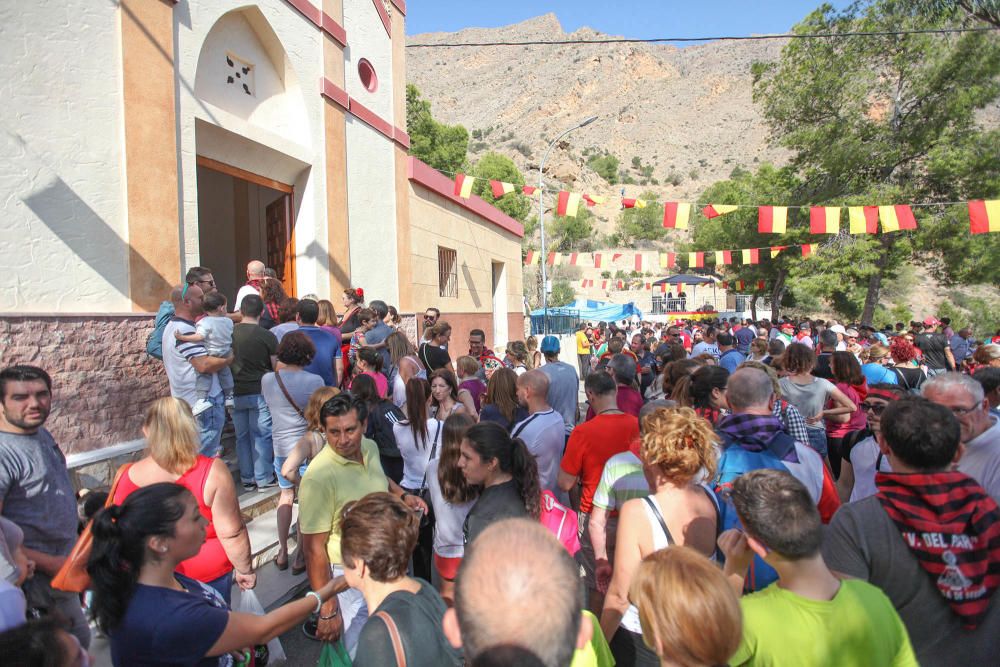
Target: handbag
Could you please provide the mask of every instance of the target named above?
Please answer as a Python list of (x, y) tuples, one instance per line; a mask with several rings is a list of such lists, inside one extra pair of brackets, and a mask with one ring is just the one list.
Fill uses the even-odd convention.
[[(82, 593), (90, 587), (90, 577), (87, 571), (87, 562), (91, 553), (93, 540), (92, 531), (93, 520), (91, 519), (79, 536), (72, 550), (52, 580), (51, 586), (56, 589), (68, 592)], [(120, 481), (132, 464), (127, 462), (117, 470), (104, 505), (105, 508), (111, 506)]]
[(551, 491), (546, 489), (541, 493), (541, 502), (540, 521), (560, 542), (571, 556), (575, 556), (581, 547), (578, 532), (578, 516), (575, 511), (559, 502)]
[(303, 411), (295, 402), (291, 396), (280, 376), (280, 371), (275, 371), (275, 377), (279, 387), (281, 390), (284, 396), (289, 403), (304, 420), (305, 416)]

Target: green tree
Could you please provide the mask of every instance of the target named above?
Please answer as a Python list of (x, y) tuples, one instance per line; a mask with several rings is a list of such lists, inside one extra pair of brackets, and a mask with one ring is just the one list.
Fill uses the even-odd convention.
[(610, 184), (614, 184), (618, 178), (618, 174), (619, 162), (618, 158), (608, 153), (602, 154), (594, 154), (589, 157), (587, 163), (590, 168), (603, 178)]
[(575, 291), (571, 285), (567, 280), (560, 279), (554, 281), (552, 285), (552, 290), (548, 298), (548, 307), (559, 307), (564, 306), (575, 301), (576, 297)]
[(446, 125), (435, 120), (432, 115), (430, 102), (422, 98), (418, 89), (412, 84), (407, 84), (406, 91), (407, 108), (406, 112), (407, 128), (411, 143), (409, 153), (436, 169), (451, 174), (465, 169), (469, 138), (467, 130), (461, 125)]
[(593, 215), (583, 202), (581, 203), (576, 217), (552, 215), (546, 227), (548, 246), (551, 251), (566, 252), (587, 252), (593, 249), (594, 230), (592, 221)]
[[(531, 200), (520, 192), (520, 186), (524, 185), (524, 177), (511, 159), (498, 153), (490, 152), (481, 157), (470, 170), (471, 175), (484, 180), (477, 180), (473, 186), (473, 193), (479, 196), (506, 214), (522, 222), (526, 220), (531, 208)], [(489, 179), (512, 183), (518, 187), (517, 191), (505, 195), (497, 200), (493, 196)]]
[(659, 197), (656, 193), (646, 191), (637, 197), (646, 201), (647, 205), (643, 208), (631, 208), (623, 209), (619, 214), (616, 224), (616, 234), (621, 245), (630, 246), (643, 242), (658, 241), (664, 239), (666, 235), (662, 225), (663, 219), (663, 204), (657, 201)]
[[(802, 177), (809, 202), (842, 204), (861, 195), (877, 199), (859, 203), (900, 203), (930, 199), (934, 194), (927, 156), (950, 143), (965, 146), (979, 144), (982, 134), (974, 115), (1000, 95), (1000, 43), (992, 34), (968, 33), (964, 34), (887, 34), (858, 38), (790, 40), (777, 64), (754, 63), (754, 100), (762, 106), (766, 120), (782, 145), (794, 151), (792, 162)], [(841, 267), (850, 271), (826, 277), (837, 283), (856, 278), (855, 267), (866, 268), (861, 321), (871, 323), (884, 281), (917, 249), (934, 251), (928, 218), (942, 215), (937, 211), (921, 211), (918, 233), (893, 233), (848, 242), (855, 261)], [(941, 27), (941, 19), (898, 0), (879, 0), (869, 4), (855, 3), (839, 14), (829, 5), (821, 6), (793, 28), (796, 33), (883, 32)], [(955, 190), (955, 197), (981, 196), (985, 193)]]

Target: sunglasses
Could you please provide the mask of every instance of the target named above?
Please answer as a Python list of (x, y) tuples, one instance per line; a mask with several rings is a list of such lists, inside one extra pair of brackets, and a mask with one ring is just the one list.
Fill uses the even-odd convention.
[(888, 403), (884, 403), (874, 404), (866, 402), (862, 402), (859, 407), (866, 412), (872, 412), (874, 415), (879, 416), (883, 413), (888, 406)]

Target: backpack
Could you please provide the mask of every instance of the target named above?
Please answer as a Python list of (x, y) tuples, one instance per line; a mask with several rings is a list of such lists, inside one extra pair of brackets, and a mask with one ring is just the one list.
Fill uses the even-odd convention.
[(575, 556), (581, 547), (578, 534), (578, 515), (574, 510), (559, 503), (554, 494), (548, 490), (542, 491), (540, 521), (559, 541), (566, 549), (571, 556)]
[(904, 388), (909, 394), (916, 395), (921, 395), (921, 389), (922, 385), (927, 378), (926, 373), (918, 367), (914, 367), (920, 371), (920, 376), (917, 382), (913, 385), (910, 384), (902, 370), (894, 367), (892, 371), (898, 379), (898, 384)]
[(159, 307), (154, 320), (154, 326), (147, 337), (146, 346), (146, 352), (151, 356), (159, 360), (163, 360), (162, 340), (165, 327), (175, 314), (174, 306), (171, 301), (163, 301)]

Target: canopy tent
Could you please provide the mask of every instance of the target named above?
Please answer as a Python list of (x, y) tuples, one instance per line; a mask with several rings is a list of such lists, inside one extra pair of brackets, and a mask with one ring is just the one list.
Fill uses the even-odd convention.
[(678, 274), (673, 276), (661, 279), (651, 284), (656, 285), (667, 284), (674, 285), (678, 284), (691, 285), (713, 284), (716, 282), (714, 278), (690, 274)]

